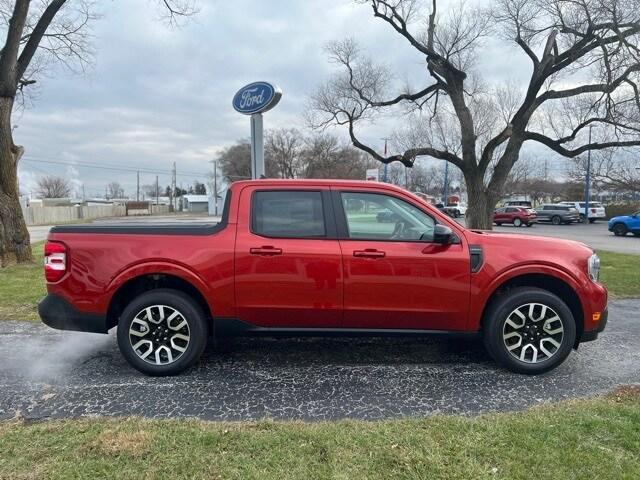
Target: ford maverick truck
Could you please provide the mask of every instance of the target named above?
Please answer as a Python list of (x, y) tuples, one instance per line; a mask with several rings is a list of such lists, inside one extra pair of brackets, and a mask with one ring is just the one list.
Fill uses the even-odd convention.
[(149, 375), (178, 374), (198, 360), (210, 339), (232, 335), (416, 335), (442, 333), (479, 335), (494, 361), (515, 372), (535, 375), (558, 366), (580, 343), (596, 339), (607, 323), (607, 290), (598, 282), (599, 259), (590, 248), (578, 242), (467, 229), (417, 196), (392, 185), (374, 182), (326, 180), (262, 180), (236, 182), (228, 188), (222, 220), (216, 224), (95, 224), (52, 227), (45, 246), (45, 272), (48, 294), (38, 306), (43, 323), (58, 329), (106, 333), (116, 326), (119, 350), (133, 367)]

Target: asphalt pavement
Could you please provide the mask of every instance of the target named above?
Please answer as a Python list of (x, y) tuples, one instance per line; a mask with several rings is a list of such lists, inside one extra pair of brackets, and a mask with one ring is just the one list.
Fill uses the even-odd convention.
[(449, 413), (474, 414), (491, 411), (518, 410), (540, 403), (606, 392), (619, 384), (640, 383), (640, 300), (616, 300), (611, 302), (609, 326), (597, 341), (581, 345), (559, 368), (542, 376), (532, 377), (514, 374), (497, 367), (484, 351), (479, 341), (441, 338), (375, 339), (233, 339), (207, 350), (201, 362), (183, 375), (169, 378), (148, 378), (131, 369), (118, 352), (114, 336), (54, 331), (40, 324), (0, 321), (0, 419), (18, 416), (35, 419), (101, 415), (110, 416), (139, 415), (147, 417), (192, 417), (221, 420), (254, 420), (264, 418), (317, 420), (345, 418), (376, 419)]

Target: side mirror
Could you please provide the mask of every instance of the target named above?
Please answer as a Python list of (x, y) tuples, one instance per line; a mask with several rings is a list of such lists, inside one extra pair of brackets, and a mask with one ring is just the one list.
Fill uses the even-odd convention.
[(449, 245), (453, 243), (454, 234), (451, 228), (447, 226), (440, 224), (436, 224), (434, 227), (433, 243), (445, 245)]

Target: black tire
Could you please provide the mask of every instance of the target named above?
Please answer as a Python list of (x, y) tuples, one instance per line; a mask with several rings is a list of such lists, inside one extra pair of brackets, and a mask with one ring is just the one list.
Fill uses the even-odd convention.
[(556, 215), (551, 218), (551, 223), (554, 225), (560, 225), (562, 221), (560, 217)]
[(521, 227), (522, 225), (522, 220), (519, 218), (515, 218), (513, 221), (513, 226), (516, 227)]
[[(500, 295), (492, 301), (485, 315), (483, 326), (483, 338), (486, 349), (493, 359), (500, 365), (514, 372), (532, 375), (540, 374), (552, 370), (562, 363), (570, 353), (576, 339), (576, 324), (571, 311), (565, 303), (554, 294), (545, 290), (533, 287), (519, 287)], [(531, 363), (517, 358), (508, 349), (506, 345), (507, 340), (503, 338), (506, 323), (512, 313), (518, 308), (523, 308), (532, 303), (544, 305), (559, 317), (563, 328), (562, 336), (559, 347), (548, 357), (535, 363)], [(528, 343), (521, 350), (527, 350)], [(523, 329), (530, 328), (525, 325)], [(540, 342), (536, 348), (540, 348)], [(538, 330), (534, 333), (538, 335)]]
[(633, 232), (633, 235), (636, 237), (640, 237), (640, 232)]
[(596, 222), (596, 219), (594, 218), (590, 218), (589, 221), (590, 224), (592, 224)]
[(500, 222), (495, 222), (495, 223), (497, 226), (501, 226), (503, 224)]
[[(151, 376), (164, 376), (175, 375), (182, 372), (196, 362), (202, 354), (206, 346), (208, 335), (206, 317), (198, 304), (192, 297), (182, 292), (169, 289), (157, 289), (143, 293), (130, 302), (122, 313), (118, 324), (117, 335), (119, 349), (129, 364), (141, 372)], [(130, 332), (131, 326), (138, 315), (147, 308), (155, 306), (164, 306), (177, 311), (187, 324), (188, 342), (183, 352), (179, 352), (177, 358), (169, 363), (162, 364), (150, 363), (139, 355), (133, 347), (130, 338), (134, 338)], [(158, 328), (163, 327), (165, 322), (161, 320), (158, 324), (146, 322), (149, 326), (149, 339), (153, 338)], [(154, 343), (151, 348), (156, 349)], [(171, 330), (165, 330), (171, 334)], [(170, 341), (174, 342), (174, 336)]]
[(628, 232), (627, 226), (622, 223), (616, 223), (612, 228), (612, 230), (615, 236), (626, 236)]
[(528, 223), (527, 222), (526, 227), (532, 227), (533, 225), (533, 223)]

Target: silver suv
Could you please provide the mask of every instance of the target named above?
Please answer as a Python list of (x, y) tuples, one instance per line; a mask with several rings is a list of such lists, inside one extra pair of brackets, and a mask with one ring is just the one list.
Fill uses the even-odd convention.
[(563, 204), (544, 204), (537, 208), (536, 212), (538, 216), (538, 221), (543, 222), (548, 221), (555, 225), (566, 224), (570, 224), (573, 222), (579, 222), (580, 218), (578, 210), (574, 206)]
[[(594, 201), (589, 203), (589, 210), (588, 214), (589, 222), (592, 223), (599, 219), (603, 220), (607, 218), (605, 209), (601, 202)], [(573, 202), (565, 201), (560, 204), (572, 206), (578, 210), (581, 223), (584, 220), (584, 215), (586, 207), (586, 202)]]

